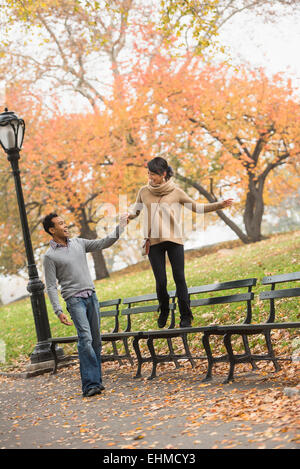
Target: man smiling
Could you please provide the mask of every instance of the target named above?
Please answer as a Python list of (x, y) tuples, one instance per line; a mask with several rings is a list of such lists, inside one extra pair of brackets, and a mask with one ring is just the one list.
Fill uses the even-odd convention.
[(63, 311), (59, 301), (57, 289), (57, 279), (61, 287), (61, 293), (76, 328), (78, 336), (78, 349), (83, 396), (88, 397), (99, 393), (103, 390), (101, 366), (101, 343), (100, 328), (99, 305), (94, 286), (87, 263), (86, 253), (107, 248), (116, 242), (127, 223), (128, 214), (120, 216), (120, 223), (115, 229), (113, 233), (102, 239), (91, 240), (80, 238), (69, 238), (68, 228), (63, 218), (55, 213), (51, 213), (43, 219), (43, 225), (46, 232), (51, 235), (50, 246), (44, 257), (44, 266), (47, 291), (54, 311), (62, 323), (66, 325), (72, 325), (67, 315)]

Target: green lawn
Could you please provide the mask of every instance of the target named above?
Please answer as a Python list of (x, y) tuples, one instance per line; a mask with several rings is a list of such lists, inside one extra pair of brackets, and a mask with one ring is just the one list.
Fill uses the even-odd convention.
[[(300, 231), (273, 236), (269, 239), (250, 245), (244, 245), (229, 249), (224, 249), (205, 255), (201, 255), (201, 251), (196, 251), (187, 255), (185, 272), (188, 286), (195, 286), (199, 285), (244, 278), (256, 277), (260, 280), (263, 276), (292, 272), (300, 270)], [(26, 299), (0, 307), (0, 341), (4, 341), (6, 348), (6, 364), (12, 364), (21, 361), (31, 353), (36, 342), (35, 330), (31, 307), (30, 299)], [(155, 284), (152, 272), (149, 267), (148, 263), (143, 263), (144, 269), (140, 265), (112, 274), (110, 278), (96, 282), (96, 289), (100, 301), (115, 298), (122, 298), (155, 292)], [(245, 312), (241, 305), (237, 304), (234, 308), (230, 307), (204, 307), (193, 310), (195, 324), (208, 324), (215, 322), (226, 324), (239, 321), (243, 321)], [(277, 301), (277, 320), (285, 320), (294, 321), (299, 320), (299, 298)], [(53, 313), (47, 297), (47, 304), (52, 336), (72, 335), (76, 334), (75, 328), (62, 325)], [(291, 344), (296, 335), (296, 331), (277, 331), (274, 336), (278, 338), (278, 346), (281, 352), (292, 353)], [(268, 315), (268, 302), (260, 303), (256, 294), (253, 311), (253, 322), (264, 321)], [(142, 318), (138, 321), (146, 321), (147, 327), (156, 328), (156, 322), (157, 314), (149, 314), (147, 318)], [(170, 267), (168, 264), (168, 286), (170, 290), (175, 289)], [(199, 338), (191, 338), (191, 347), (199, 347)], [(259, 346), (263, 339), (254, 339), (254, 346)], [(109, 330), (110, 325), (103, 321), (103, 330)], [(262, 291), (262, 287), (259, 281), (255, 292)], [(134, 324), (136, 328), (143, 327), (142, 322)], [(289, 283), (283, 286), (288, 287)]]

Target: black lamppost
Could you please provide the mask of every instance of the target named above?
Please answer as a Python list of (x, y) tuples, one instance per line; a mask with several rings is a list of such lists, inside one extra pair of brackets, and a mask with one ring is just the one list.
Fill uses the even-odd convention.
[(25, 129), (25, 124), (23, 120), (18, 118), (13, 112), (9, 112), (6, 107), (5, 112), (0, 114), (0, 143), (7, 155), (7, 159), (10, 161), (14, 178), (21, 222), (22, 229), (28, 264), (29, 282), (27, 288), (31, 296), (31, 301), (37, 336), (37, 343), (30, 357), (32, 363), (44, 362), (52, 359), (52, 355), (50, 349), (49, 339), (51, 335), (44, 293), (44, 283), (39, 279), (37, 268), (35, 263), (27, 217), (21, 183), (19, 166), (20, 152), (23, 141)]

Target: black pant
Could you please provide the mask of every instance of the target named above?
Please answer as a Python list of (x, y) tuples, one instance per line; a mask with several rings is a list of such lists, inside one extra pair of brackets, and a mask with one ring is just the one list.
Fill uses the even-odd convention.
[(168, 241), (151, 246), (150, 249), (149, 258), (156, 281), (156, 290), (161, 310), (165, 310), (169, 308), (169, 297), (167, 289), (166, 262), (166, 251), (167, 253), (172, 267), (173, 277), (175, 282), (179, 308), (181, 318), (191, 317), (190, 304), (184, 271), (184, 250), (183, 245)]

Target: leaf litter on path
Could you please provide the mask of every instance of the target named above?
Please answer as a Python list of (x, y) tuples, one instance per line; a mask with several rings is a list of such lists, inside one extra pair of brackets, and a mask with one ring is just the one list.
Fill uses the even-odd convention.
[(83, 399), (80, 392), (80, 381), (78, 365), (60, 371), (56, 376), (45, 375), (27, 380), (18, 380), (0, 376), (0, 402), (2, 416), (0, 426), (0, 448), (15, 447), (146, 448), (206, 448), (220, 448), (249, 447), (253, 448), (276, 447), (289, 447), (296, 448), (299, 443), (299, 398), (286, 396), (282, 390), (287, 386), (296, 386), (299, 382), (299, 369), (295, 364), (285, 363), (279, 373), (272, 373), (268, 364), (255, 373), (245, 366), (245, 371), (237, 373), (235, 382), (229, 385), (222, 385), (221, 381), (227, 373), (226, 365), (218, 365), (212, 383), (201, 383), (206, 368), (200, 364), (192, 370), (187, 363), (177, 370), (170, 364), (163, 366), (158, 377), (150, 382), (146, 378), (150, 367), (145, 366), (144, 379), (132, 380), (133, 371), (130, 367), (104, 364), (103, 369), (106, 390), (101, 394), (89, 399)]

